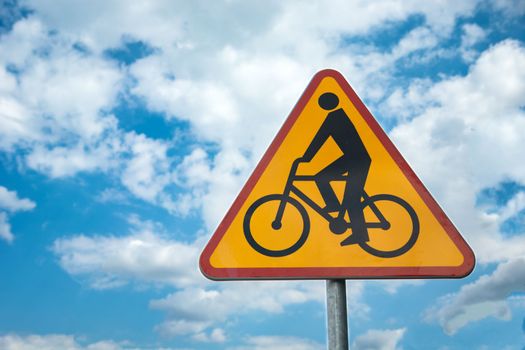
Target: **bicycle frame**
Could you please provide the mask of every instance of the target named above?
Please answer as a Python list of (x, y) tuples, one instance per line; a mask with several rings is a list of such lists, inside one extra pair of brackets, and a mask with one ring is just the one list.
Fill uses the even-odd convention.
[[(299, 198), (316, 212), (329, 222), (331, 222), (337, 219), (337, 217), (333, 217), (325, 210), (311, 199), (294, 184), (295, 181), (315, 181), (319, 178), (315, 175), (295, 175), (300, 162), (299, 159), (293, 163), (283, 194), (285, 198), (290, 196), (291, 192)], [(365, 224), (367, 228), (377, 228), (386, 229), (389, 227), (389, 223), (374, 202), (369, 200), (370, 196), (363, 190), (362, 203), (366, 203), (370, 208), (379, 221), (377, 222), (366, 222)], [(276, 227), (280, 227), (281, 220), (284, 212), (286, 201), (282, 201), (279, 206), (274, 224)], [(348, 175), (341, 175), (333, 178), (333, 181), (346, 181)], [(352, 226), (351, 222), (347, 222), (347, 228), (351, 228)], [(348, 208), (341, 208), (341, 210), (348, 211)], [(362, 207), (361, 210), (363, 210), (365, 206)]]

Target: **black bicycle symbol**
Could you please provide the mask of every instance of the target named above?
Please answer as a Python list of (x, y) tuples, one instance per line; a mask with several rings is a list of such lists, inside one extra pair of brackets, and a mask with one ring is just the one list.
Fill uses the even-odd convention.
[[(353, 227), (351, 222), (332, 217), (329, 213), (312, 200), (293, 183), (297, 181), (316, 181), (316, 175), (295, 175), (300, 161), (298, 158), (293, 164), (283, 194), (270, 194), (256, 200), (248, 209), (244, 217), (243, 228), (246, 239), (252, 248), (264, 255), (272, 257), (281, 257), (289, 255), (295, 252), (305, 244), (310, 231), (310, 219), (306, 210), (300, 201), (291, 196), (291, 192), (328, 221), (330, 230), (333, 234), (340, 234)], [(289, 247), (282, 249), (270, 249), (263, 246), (255, 240), (252, 233), (251, 222), (254, 213), (269, 203), (277, 201), (278, 207), (275, 217), (269, 226), (274, 230), (279, 230), (282, 226), (282, 222), (286, 207), (294, 208), (302, 220), (303, 228), (298, 240)], [(359, 246), (368, 253), (378, 257), (388, 258), (400, 256), (410, 250), (417, 240), (419, 233), (419, 221), (415, 211), (405, 200), (390, 194), (380, 194), (369, 196), (363, 191), (361, 206), (361, 211), (369, 207), (378, 221), (366, 222), (367, 229), (378, 229), (388, 233), (391, 227), (391, 223), (383, 214), (379, 208), (386, 203), (397, 205), (408, 214), (411, 221), (408, 228), (410, 234), (407, 241), (401, 246), (392, 250), (378, 249), (371, 246), (369, 242), (359, 242)], [(348, 175), (341, 175), (337, 180), (344, 181)], [(340, 208), (346, 212), (349, 208)]]

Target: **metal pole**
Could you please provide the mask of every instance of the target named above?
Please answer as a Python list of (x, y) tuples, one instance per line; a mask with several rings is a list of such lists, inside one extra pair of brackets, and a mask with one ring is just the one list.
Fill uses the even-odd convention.
[(335, 280), (326, 280), (327, 306), (327, 317), (328, 339), (328, 350), (349, 350), (348, 341), (347, 310), (346, 301), (346, 287), (344, 279), (339, 279)]

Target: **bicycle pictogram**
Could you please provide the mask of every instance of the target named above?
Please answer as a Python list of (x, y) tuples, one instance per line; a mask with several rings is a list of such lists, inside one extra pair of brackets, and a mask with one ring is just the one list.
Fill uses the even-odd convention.
[[(270, 194), (256, 200), (248, 209), (244, 217), (243, 226), (245, 238), (252, 248), (261, 254), (272, 257), (282, 257), (294, 253), (304, 245), (310, 232), (310, 218), (303, 203), (311, 208), (328, 222), (329, 230), (335, 234), (342, 234), (351, 228), (352, 234), (341, 242), (341, 246), (356, 244), (368, 253), (378, 257), (389, 258), (400, 256), (410, 250), (417, 240), (420, 228), (418, 216), (410, 204), (400, 197), (390, 194), (377, 194), (370, 196), (365, 192), (364, 187), (372, 161), (355, 127), (343, 109), (339, 105), (339, 99), (334, 93), (328, 92), (321, 95), (318, 100), (319, 106), (329, 113), (302, 157), (295, 160), (292, 165), (283, 193)], [(285, 248), (266, 247), (257, 240), (252, 231), (252, 219), (255, 213), (268, 206), (275, 212), (267, 226), (268, 230), (280, 231), (286, 215), (299, 217), (302, 224), (297, 240)], [(315, 175), (297, 175), (298, 164), (310, 162), (328, 138), (332, 138), (343, 154)], [(370, 242), (369, 235), (371, 229), (374, 233), (378, 230), (387, 235), (401, 235), (405, 239), (395, 247), (376, 247)], [(323, 208), (295, 184), (303, 181), (315, 181), (325, 203)], [(403, 225), (401, 229), (391, 223), (396, 221), (398, 215), (387, 216), (382, 208), (397, 207), (397, 212), (402, 212), (404, 217), (408, 217), (408, 224)], [(342, 200), (339, 201), (331, 185), (331, 181), (345, 181), (345, 186)], [(373, 220), (365, 220), (364, 210), (369, 212)], [(335, 216), (330, 214), (335, 212)]]

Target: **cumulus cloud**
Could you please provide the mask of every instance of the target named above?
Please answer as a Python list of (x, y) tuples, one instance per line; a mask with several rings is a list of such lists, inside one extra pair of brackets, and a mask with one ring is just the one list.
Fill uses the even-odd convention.
[(130, 145), (131, 158), (126, 163), (125, 168), (122, 174), (122, 183), (135, 195), (140, 198), (150, 201), (155, 201), (166, 185), (170, 183), (170, 164), (166, 155), (168, 147), (163, 141), (149, 139), (143, 135), (138, 135), (134, 133), (130, 133), (126, 135), (126, 143)]
[[(2, 149), (10, 151), (19, 146), (28, 150), (27, 166), (55, 178), (96, 171), (109, 172), (119, 177), (126, 188), (137, 197), (183, 215), (196, 208), (202, 209), (207, 228), (214, 227), (222, 214), (216, 209), (229, 203), (272, 138), (286, 114), (316, 69), (329, 66), (351, 73), (351, 80), (367, 98), (380, 99), (384, 94), (390, 72), (396, 61), (414, 52), (432, 48), (452, 29), (457, 18), (471, 14), (477, 4), (473, 1), (451, 2), (446, 6), (416, 1), (403, 2), (381, 1), (374, 4), (340, 2), (329, 7), (320, 2), (273, 2), (266, 4), (218, 2), (208, 11), (193, 3), (159, 1), (130, 6), (127, 2), (115, 0), (94, 5), (81, 2), (22, 1), (25, 7), (35, 10), (32, 15), (15, 23), (13, 30), (1, 37), (0, 102), (5, 118), (1, 118)], [(165, 190), (179, 174), (166, 153), (169, 143), (129, 134), (120, 129), (117, 118), (108, 112), (117, 104), (119, 93), (142, 99), (150, 110), (163, 112), (167, 119), (187, 120), (199, 141), (211, 142), (219, 146), (218, 151), (201, 158), (210, 176), (191, 186), (188, 192), (174, 198)], [(362, 35), (418, 14), (425, 19), (423, 25), (409, 32), (391, 52), (384, 53), (372, 46), (367, 49), (347, 43), (345, 39)], [(132, 63), (127, 71), (105, 55), (108, 49), (116, 49), (131, 41), (139, 41), (152, 48), (151, 54)], [(258, 13), (257, 21), (248, 20), (247, 13)], [(214, 30), (217, 18), (221, 18), (220, 30)], [(16, 73), (6, 67), (16, 67)]]
[(518, 162), (525, 129), (525, 115), (522, 107), (525, 103), (525, 49), (521, 43), (508, 39), (491, 47), (480, 55), (465, 76), (448, 77), (437, 83), (418, 81), (404, 91), (394, 93), (387, 101), (391, 113), (403, 112), (395, 108), (404, 105), (406, 122), (393, 129), (391, 136), (401, 150), (473, 247), (478, 261), (482, 263), (500, 263), (495, 272), (461, 288), (457, 293), (443, 297), (438, 308), (431, 309), (426, 316), (427, 320), (437, 320), (447, 334), (453, 334), (469, 323), (489, 317), (509, 321), (511, 314), (507, 298), (512, 291), (521, 291), (523, 277), (517, 275), (523, 268), (522, 258), (525, 254), (525, 235), (519, 234), (508, 236), (500, 228), (502, 223), (521, 212), (525, 205), (522, 192), (516, 193), (497, 209), (478, 206), (476, 199), (481, 190), (497, 186), (510, 179), (520, 184), (525, 183), (525, 168)]
[[(158, 224), (140, 221), (137, 217), (130, 217), (132, 228), (130, 234), (117, 236), (113, 235), (93, 236), (78, 235), (57, 239), (51, 248), (62, 268), (81, 283), (98, 290), (121, 287), (130, 284), (143, 288), (152, 285), (176, 287), (176, 291), (164, 297), (150, 302), (150, 308), (164, 311), (167, 315), (166, 320), (157, 326), (156, 330), (165, 337), (190, 336), (197, 341), (208, 342), (223, 342), (226, 338), (226, 332), (220, 327), (231, 315), (247, 313), (256, 311), (271, 314), (283, 313), (288, 305), (310, 302), (324, 303), (325, 299), (324, 283), (320, 281), (232, 282), (225, 284), (216, 284), (205, 279), (198, 270), (198, 256), (204, 242), (200, 238), (188, 244), (169, 238), (164, 229)], [(364, 290), (364, 282), (354, 281), (348, 286), (349, 306), (352, 313), (358, 317), (366, 317), (369, 308), (360, 301)]]
[(358, 336), (355, 340), (352, 345), (352, 349), (361, 350), (398, 350), (402, 348), (399, 345), (406, 331), (406, 328), (400, 328), (398, 329), (376, 330), (376, 329), (367, 331), (365, 334)]
[[(238, 45), (259, 34), (269, 32), (277, 41), (267, 39), (266, 45), (280, 45), (284, 42), (295, 42), (299, 39), (311, 38), (316, 40), (326, 34), (328, 37), (343, 34), (364, 34), (376, 27), (392, 21), (401, 21), (413, 15), (423, 15), (431, 26), (437, 30), (451, 30), (457, 17), (471, 14), (476, 5), (476, 1), (447, 1), (446, 4), (415, 1), (378, 1), (372, 7), (368, 3), (339, 1), (328, 7), (321, 1), (313, 1), (306, 4), (299, 1), (281, 2), (272, 0), (263, 6), (251, 3), (216, 2), (205, 10), (197, 4), (189, 4), (182, 1), (168, 1), (164, 0), (130, 6), (124, 0), (100, 3), (96, 8), (81, 1), (39, 1), (23, 0), (23, 5), (35, 9), (38, 14), (55, 28), (65, 31), (78, 38), (94, 49), (102, 50), (108, 47), (118, 46), (124, 34), (136, 39), (151, 43), (155, 46), (164, 48), (175, 43), (177, 48), (182, 49), (198, 48), (203, 44), (212, 47), (223, 47), (225, 42)], [(288, 33), (288, 37), (278, 37), (272, 30), (282, 33)], [(255, 20), (247, 15), (254, 13), (259, 14)], [(185, 18), (195, 18), (190, 23), (181, 21)], [(209, 31), (220, 25), (221, 31)], [(200, 13), (199, 17), (189, 16), (195, 12)], [(215, 18), (226, 19), (218, 22)], [(119, 15), (115, 15), (117, 8)]]
[[(233, 315), (248, 314), (252, 312), (263, 312), (267, 314), (282, 314), (288, 306), (310, 302), (325, 304), (325, 288), (324, 281), (266, 281), (262, 282), (250, 281), (240, 282), (230, 282), (226, 284), (214, 285), (210, 283), (204, 287), (190, 287), (170, 294), (164, 298), (151, 301), (149, 306), (154, 309), (162, 310), (167, 313), (168, 319), (157, 327), (157, 331), (167, 337), (190, 334), (195, 338), (215, 325), (222, 324)], [(370, 308), (361, 301), (364, 290), (364, 283), (360, 281), (353, 281), (347, 285), (347, 297), (349, 312), (357, 318), (366, 319)]]
[[(211, 11), (205, 12), (191, 4), (161, 1), (132, 6), (122, 1), (104, 2), (94, 12), (91, 4), (64, 2), (42, 2), (24, 1), (23, 5), (37, 11), (29, 18), (17, 22), (12, 32), (2, 38), (4, 62), (20, 67), (17, 84), (11, 72), (3, 72), (10, 87), (2, 97), (6, 119), (4, 149), (23, 145), (31, 149), (27, 161), (28, 166), (52, 177), (70, 176), (83, 171), (116, 171), (123, 183), (135, 196), (166, 208), (172, 212), (186, 214), (193, 208), (202, 208), (207, 226), (212, 228), (218, 220), (217, 203), (228, 203), (268, 144), (290, 107), (290, 102), (295, 100), (316, 68), (328, 65), (352, 73), (352, 81), (363, 88), (366, 97), (384, 95), (382, 72), (403, 56), (415, 51), (433, 47), (438, 40), (435, 33), (445, 33), (452, 29), (456, 18), (472, 13), (475, 2), (452, 2), (446, 7), (414, 1), (399, 3), (384, 1), (371, 6), (342, 2), (328, 8), (321, 3), (277, 2), (268, 5), (217, 3)], [(118, 93), (126, 89), (123, 80), (132, 77), (131, 94), (143, 99), (151, 110), (163, 112), (168, 119), (175, 118), (189, 121), (193, 130), (201, 140), (217, 143), (220, 147), (216, 156), (206, 158), (211, 177), (190, 191), (198, 193), (197, 200), (190, 201), (187, 194), (175, 199), (163, 192), (171, 179), (162, 145), (156, 140), (133, 138), (137, 145), (128, 143), (130, 137), (119, 132), (115, 117), (105, 112), (115, 105)], [(353, 55), (333, 50), (344, 36), (360, 36), (391, 21), (402, 21), (416, 13), (425, 16), (426, 25), (411, 32), (390, 56), (375, 52), (363, 55), (357, 47)], [(119, 47), (129, 40), (140, 41), (158, 50), (132, 64), (128, 73), (103, 56), (106, 49)], [(138, 173), (132, 170), (150, 157), (156, 160)], [(136, 153), (145, 143), (154, 144), (156, 152)], [(202, 20), (184, 21), (185, 15), (202, 11)], [(248, 23), (245, 13), (258, 13), (258, 21)], [(63, 132), (78, 139), (63, 146)], [(220, 31), (214, 30), (215, 18), (223, 18)], [(320, 20), (318, 14), (321, 7), (325, 13), (331, 21)], [(373, 87), (363, 82), (367, 80), (379, 82)], [(55, 36), (48, 35), (48, 29), (58, 30)], [(47, 51), (46, 55), (34, 54), (40, 50)]]
[(11, 226), (8, 220), (10, 215), (16, 212), (21, 211), (26, 211), (34, 209), (37, 205), (29, 199), (23, 198), (19, 198), (16, 191), (11, 191), (4, 187), (0, 185), (0, 238), (3, 239), (9, 243), (14, 240), (14, 236), (11, 230)]
[(521, 258), (500, 264), (492, 274), (482, 276), (475, 282), (462, 286), (458, 292), (453, 294), (447, 295), (442, 298), (438, 307), (427, 310), (426, 317), (427, 321), (437, 320), (447, 334), (452, 335), (468, 324), (489, 317), (494, 317), (501, 320), (510, 320), (511, 316), (511, 310), (508, 301), (512, 293), (525, 293), (525, 259)]
[(23, 336), (16, 334), (9, 334), (5, 335), (0, 335), (0, 348), (6, 350), (54, 350), (58, 349), (77, 350), (117, 350), (130, 349), (132, 347), (122, 346), (115, 342), (111, 341), (101, 341), (83, 345), (74, 336), (58, 334), (40, 335), (27, 335)]
[(26, 166), (53, 178), (71, 177), (81, 172), (102, 172), (120, 178), (123, 185), (136, 197), (164, 207), (174, 213), (178, 208), (168, 204), (172, 198), (162, 191), (171, 181), (171, 163), (166, 154), (169, 146), (166, 142), (152, 139), (132, 131), (125, 131), (120, 128), (117, 117), (110, 112), (125, 91), (125, 72), (117, 63), (100, 54), (96, 54), (86, 49), (74, 38), (56, 33), (51, 35), (51, 29), (34, 15), (16, 22), (12, 30), (0, 37), (0, 136), (0, 151), (15, 152), (22, 150)]
[(519, 42), (507, 40), (497, 44), (485, 51), (473, 65), (466, 76), (457, 76), (446, 78), (436, 84), (416, 83), (415, 87), (408, 88), (402, 98), (404, 106), (410, 106), (415, 99), (420, 99), (413, 115), (407, 116), (408, 120), (391, 131), (392, 138), (420, 176), (474, 248), (478, 261), (485, 262), (501, 261), (525, 255), (525, 235), (507, 237), (499, 231), (499, 225), (510, 216), (515, 215), (521, 206), (509, 206), (500, 212), (488, 213), (482, 208), (476, 206), (477, 194), (483, 189), (493, 187), (510, 178), (519, 183), (525, 183), (525, 167), (519, 162), (525, 129), (525, 115), (523, 110), (525, 91), (525, 49)]
[(485, 38), (487, 34), (485, 30), (476, 24), (468, 23), (462, 26), (462, 30), (461, 43), (460, 50), (462, 57), (465, 61), (469, 62), (473, 60), (477, 57), (478, 53), (473, 47)]
[(73, 176), (80, 172), (105, 171), (114, 168), (117, 163), (119, 150), (123, 146), (117, 138), (110, 137), (91, 144), (87, 144), (83, 142), (67, 147), (61, 146), (52, 146), (48, 147), (40, 145), (36, 145), (26, 159), (27, 165), (31, 168), (39, 171), (53, 178), (60, 178)]
[[(365, 98), (379, 100), (385, 95), (390, 75), (396, 61), (413, 53), (428, 50), (436, 46), (451, 29), (457, 17), (471, 13), (475, 5), (471, 2), (452, 2), (445, 8), (421, 2), (398, 3), (380, 2), (372, 7), (362, 4), (343, 2), (327, 7), (318, 2), (304, 3), (288, 2), (276, 4), (274, 11), (260, 13), (258, 25), (251, 32), (249, 41), (244, 41), (236, 10), (231, 13), (232, 18), (220, 32), (208, 33), (214, 38), (213, 42), (199, 42), (200, 36), (193, 37), (192, 46), (167, 46), (159, 42), (163, 49), (132, 64), (129, 71), (136, 83), (131, 89), (133, 94), (142, 98), (150, 109), (164, 113), (167, 119), (177, 118), (190, 122), (193, 131), (199, 138), (219, 144), (219, 150), (212, 155), (200, 155), (199, 161), (190, 164), (203, 171), (195, 178), (203, 180), (191, 183), (192, 192), (198, 200), (191, 207), (201, 206), (206, 226), (211, 229), (216, 226), (223, 213), (217, 209), (230, 203), (277, 131), (284, 118), (316, 69), (329, 66), (349, 74), (349, 78)], [(427, 22), (408, 33), (391, 51), (385, 52), (373, 47), (365, 48), (343, 39), (361, 35), (383, 26), (389, 21), (403, 20), (414, 14), (422, 14)], [(177, 38), (205, 31), (207, 27), (203, 21), (190, 22), (185, 32), (173, 34)], [(323, 17), (331, 21), (320, 20), (318, 14), (322, 6)], [(344, 50), (333, 49), (343, 44)]]
[(106, 188), (98, 194), (95, 198), (98, 202), (103, 203), (117, 203), (126, 204), (130, 203), (129, 199), (130, 199), (126, 192), (115, 188)]
[(204, 289), (190, 288), (173, 293), (162, 299), (154, 300), (150, 303), (152, 308), (164, 310), (179, 317), (186, 317), (197, 320), (210, 321), (224, 321), (229, 315), (242, 312), (263, 311), (270, 313), (282, 313), (286, 305), (302, 303), (309, 301), (324, 301), (323, 289), (319, 289), (320, 282), (231, 282), (226, 286), (217, 289), (213, 288)]
[(17, 21), (11, 32), (0, 37), (0, 104), (0, 150), (7, 152), (24, 151), (26, 166), (54, 178), (70, 177), (82, 172), (104, 172), (121, 179), (122, 185), (138, 198), (165, 207), (171, 212), (177, 212), (178, 207), (171, 204), (173, 200), (163, 190), (171, 181), (172, 165), (166, 154), (170, 146), (165, 142), (149, 138), (141, 134), (119, 128), (117, 117), (109, 112), (118, 100), (118, 94), (124, 92), (125, 72), (114, 62), (102, 55), (98, 55), (76, 46), (75, 38), (49, 34), (50, 29), (35, 16)]
[[(208, 339), (211, 335), (204, 337), (200, 335), (211, 329), (216, 325), (223, 324), (232, 315), (247, 314), (251, 312), (263, 312), (267, 314), (282, 314), (289, 305), (311, 302), (325, 304), (325, 287), (323, 281), (269, 281), (259, 282), (252, 281), (248, 282), (232, 282), (218, 285), (210, 283), (203, 287), (189, 287), (170, 294), (164, 298), (150, 301), (150, 308), (161, 310), (167, 313), (167, 320), (156, 327), (157, 331), (167, 337), (192, 334), (194, 339)], [(365, 319), (368, 315), (369, 307), (361, 301), (364, 290), (364, 283), (360, 281), (353, 281), (347, 285), (348, 308), (354, 317)]]
[(0, 185), (0, 208), (1, 208), (10, 212), (25, 211), (34, 209), (37, 205), (32, 201), (25, 198), (19, 198), (15, 191), (11, 191), (4, 187)]
[(227, 339), (226, 335), (223, 329), (219, 328), (215, 328), (209, 332), (209, 334), (203, 332), (199, 333), (196, 333), (192, 338), (200, 342), (222, 343), (224, 343)]
[(397, 280), (383, 280), (375, 282), (376, 283), (380, 285), (387, 293), (391, 294), (395, 294), (402, 288), (408, 286), (417, 286), (417, 287), (421, 286), (425, 284), (425, 280), (406, 280), (401, 279)]
[(80, 235), (57, 239), (51, 249), (58, 257), (60, 266), (71, 275), (95, 289), (105, 289), (118, 287), (134, 282), (139, 284), (146, 283), (183, 287), (189, 285), (194, 286), (200, 284), (203, 278), (198, 271), (196, 263), (200, 249), (195, 245), (169, 240), (165, 234), (158, 233), (159, 229), (152, 222), (141, 222), (132, 217), (134, 227), (130, 235), (120, 236), (90, 236)]
[[(157, 326), (157, 331), (167, 337), (190, 334), (196, 339), (204, 338), (200, 335), (216, 325), (222, 324), (232, 315), (247, 314), (251, 312), (263, 312), (267, 314), (279, 314), (284, 312), (287, 306), (309, 302), (324, 303), (324, 286), (322, 282), (311, 281), (307, 282), (293, 281), (268, 281), (264, 282), (229, 282), (228, 284), (214, 285), (210, 283), (205, 287), (197, 287), (187, 288), (170, 294), (164, 298), (151, 301), (149, 306), (154, 309), (163, 310), (167, 315), (167, 320)], [(359, 291), (352, 294), (356, 300), (352, 307), (356, 306), (356, 314), (359, 314), (359, 302), (360, 296)], [(211, 334), (204, 339), (210, 338)]]
[(285, 336), (253, 336), (245, 339), (244, 344), (240, 346), (228, 349), (235, 350), (284, 350), (318, 350), (325, 349), (325, 346), (311, 340), (302, 338)]
[(2, 212), (0, 212), (0, 237), (8, 242), (12, 242), (14, 240), (14, 236), (11, 231), (11, 226), (8, 220), (6, 213)]
[(415, 51), (420, 50), (431, 48), (437, 45), (439, 41), (438, 34), (433, 32), (432, 30), (427, 27), (420, 26), (416, 28), (409, 32), (406, 36), (402, 38), (393, 50), (393, 56), (399, 58), (407, 55)]
[(2, 113), (0, 128), (2, 139), (0, 149), (9, 150), (16, 146), (30, 146), (35, 142), (41, 144), (57, 142), (61, 139), (74, 136), (79, 139), (91, 139), (99, 137), (106, 129), (114, 127), (115, 121), (114, 117), (102, 111), (115, 103), (117, 94), (121, 86), (122, 75), (117, 65), (102, 58), (87, 54), (75, 48), (73, 42), (49, 34), (48, 28), (33, 16), (19, 21), (15, 24), (12, 31), (0, 38), (0, 62), (2, 66), (0, 75), (5, 77), (6, 81), (0, 90), (2, 104), (7, 107)]
[(491, 2), (492, 7), (497, 10), (504, 12), (507, 16), (514, 17), (518, 17), (525, 14), (525, 3), (520, 0), (496, 0), (493, 2)]

